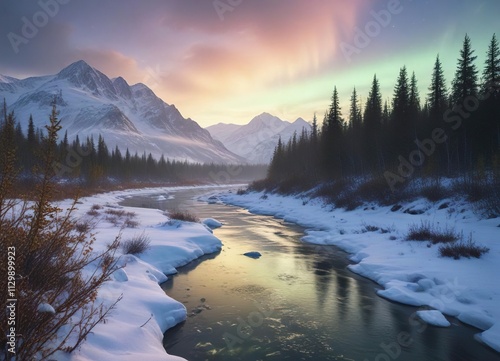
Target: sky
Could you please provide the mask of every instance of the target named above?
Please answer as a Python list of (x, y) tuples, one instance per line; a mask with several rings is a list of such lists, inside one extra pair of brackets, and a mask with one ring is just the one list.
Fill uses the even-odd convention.
[(487, 48), (493, 34), (500, 38), (500, 0), (441, 0), (429, 1), (407, 0), (100, 0), (0, 0), (0, 74), (23, 78), (30, 76), (53, 74), (80, 58), (110, 77), (122, 76), (131, 84), (143, 82), (168, 104), (175, 104), (185, 117), (191, 117), (204, 127), (221, 122), (244, 124), (260, 113), (268, 112), (290, 122), (300, 117), (310, 121), (315, 113), (321, 118), (328, 107), (334, 86), (338, 89), (344, 116), (348, 117), (348, 103), (354, 85), (365, 101), (374, 73), (380, 79), (384, 99), (390, 100), (400, 67), (404, 65), (417, 76), (421, 97), (425, 99), (435, 58), (438, 53), (444, 65), (446, 81), (451, 84), (464, 35), (468, 33), (478, 57), (477, 66), (482, 71)]

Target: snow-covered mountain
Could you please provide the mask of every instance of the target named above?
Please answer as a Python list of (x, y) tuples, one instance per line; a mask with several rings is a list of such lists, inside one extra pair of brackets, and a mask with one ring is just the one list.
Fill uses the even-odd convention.
[(220, 123), (206, 128), (211, 134), (213, 138), (220, 141), (232, 152), (245, 158), (251, 163), (269, 163), (271, 159), (279, 138), (285, 143), (292, 138), (294, 133), (300, 136), (302, 130), (311, 131), (311, 125), (303, 119), (299, 118), (293, 123), (279, 119), (279, 118), (267, 113), (263, 113), (251, 120), (248, 124), (244, 125), (228, 124)]
[(158, 158), (162, 154), (170, 159), (185, 160), (193, 162), (242, 163), (244, 159), (226, 149), (220, 141), (213, 139), (208, 131), (202, 128), (193, 120), (184, 118), (175, 106), (167, 104), (145, 85), (140, 83), (131, 86), (121, 77), (111, 79), (82, 60), (70, 65), (54, 75), (21, 79), (0, 75), (0, 99), (5, 98), (10, 112), (14, 111), (16, 118), (26, 130), (29, 115), (33, 115), (35, 126), (42, 128), (47, 123), (52, 101), (56, 96), (63, 132), (67, 131), (70, 140), (78, 135), (81, 140), (93, 135), (96, 140), (100, 133), (110, 149), (118, 146), (123, 152), (128, 148), (131, 153), (151, 153)]

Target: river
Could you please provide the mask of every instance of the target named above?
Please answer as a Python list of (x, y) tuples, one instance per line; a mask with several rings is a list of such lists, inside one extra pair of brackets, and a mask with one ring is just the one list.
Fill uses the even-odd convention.
[[(348, 271), (348, 255), (334, 246), (317, 246), (302, 242), (303, 228), (268, 216), (254, 215), (241, 208), (218, 204), (210, 204), (196, 201), (197, 196), (211, 191), (206, 189), (191, 189), (165, 194), (134, 196), (123, 201), (121, 205), (164, 209), (186, 209), (203, 218), (214, 217), (225, 224), (213, 232), (225, 244), (221, 252), (203, 257), (180, 269), (178, 274), (171, 276), (162, 286), (168, 295), (185, 304), (188, 311), (188, 320), (165, 333), (164, 346), (169, 354), (181, 356), (191, 361), (204, 360), (341, 360), (372, 361), (409, 360), (490, 361), (500, 360), (499, 355), (473, 339), (478, 330), (451, 319), (452, 327), (438, 328), (424, 325), (414, 318), (415, 308), (387, 301), (374, 294), (379, 285)], [(255, 260), (242, 255), (250, 251), (259, 251), (263, 256)], [(164, 195), (166, 200), (158, 201), (158, 195)]]

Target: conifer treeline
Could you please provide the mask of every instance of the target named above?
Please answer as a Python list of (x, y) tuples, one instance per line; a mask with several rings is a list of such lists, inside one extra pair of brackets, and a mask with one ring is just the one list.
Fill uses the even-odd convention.
[(455, 76), (448, 91), (440, 57), (436, 58), (425, 103), (421, 105), (416, 73), (410, 74), (405, 66), (400, 69), (391, 103), (383, 102), (378, 77), (374, 76), (364, 109), (360, 106), (360, 97), (355, 87), (352, 92), (347, 120), (343, 115), (336, 86), (334, 89), (330, 107), (325, 114), (321, 130), (314, 115), (312, 131), (296, 135), (286, 144), (279, 141), (269, 168), (267, 181), (275, 185), (281, 182), (289, 182), (307, 185), (318, 181), (336, 179), (352, 176), (367, 175), (384, 176), (391, 188), (396, 188), (412, 175), (453, 176), (473, 171), (498, 170), (500, 158), (500, 51), (496, 35), (492, 37), (487, 53), (487, 58), (480, 79), (470, 38), (466, 35), (457, 65)]
[[(58, 178), (93, 184), (110, 181), (121, 182), (197, 182), (224, 183), (239, 180), (257, 179), (265, 173), (265, 165), (233, 165), (190, 163), (186, 161), (178, 161), (166, 159), (162, 155), (159, 160), (154, 158), (151, 153), (131, 154), (128, 149), (124, 153), (117, 147), (110, 150), (100, 134), (96, 143), (92, 136), (80, 141), (78, 136), (70, 143), (66, 132), (63, 137), (55, 147), (58, 160), (53, 163), (53, 172)], [(36, 172), (32, 172), (40, 162), (38, 155), (45, 137), (43, 130), (34, 128), (33, 118), (31, 116), (25, 133), (22, 128), (20, 123), (16, 121), (13, 113), (8, 113), (7, 106), (4, 100), (2, 122), (0, 128), (0, 136), (9, 138), (10, 144), (15, 144), (13, 151), (16, 157), (17, 167), (19, 173), (23, 179), (29, 182)]]

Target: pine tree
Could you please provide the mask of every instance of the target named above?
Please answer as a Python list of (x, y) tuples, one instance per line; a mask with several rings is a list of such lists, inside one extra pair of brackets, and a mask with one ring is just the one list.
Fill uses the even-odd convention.
[(393, 122), (401, 126), (397, 128), (404, 128), (407, 122), (409, 110), (409, 104), (410, 92), (409, 88), (407, 70), (405, 65), (400, 70), (394, 91), (394, 94), (392, 106), (392, 117)]
[(429, 115), (432, 121), (441, 120), (447, 107), (448, 99), (446, 84), (444, 76), (444, 72), (442, 66), (439, 55), (437, 55), (433, 70), (431, 83), (429, 87), (429, 90), (427, 102), (429, 110)]
[(420, 96), (417, 83), (415, 72), (413, 72), (412, 75), (410, 82), (409, 106), (410, 112), (411, 113), (416, 113), (420, 112), (421, 108), (420, 103)]
[(380, 128), (382, 116), (382, 97), (380, 91), (380, 84), (375, 74), (373, 79), (372, 84), (367, 101), (365, 108), (364, 117), (364, 123), (365, 127), (369, 130), (378, 131)]
[(495, 163), (494, 159), (500, 156), (500, 49), (495, 33), (492, 37), (486, 56), (485, 64), (482, 76), (481, 92), (485, 99), (482, 100), (478, 116), (472, 130), (475, 134), (475, 138), (473, 144), (476, 152), (481, 159), (493, 166)]
[(359, 101), (357, 93), (355, 86), (354, 88), (351, 96), (350, 109), (349, 122), (351, 127), (356, 131), (358, 131), (361, 127), (362, 120), (360, 107), (359, 105)]
[(388, 102), (387, 99), (384, 103), (384, 105), (382, 113), (382, 125), (386, 125), (390, 122), (391, 116), (391, 114), (389, 108)]
[(36, 140), (35, 129), (32, 115), (30, 115), (28, 127), (27, 136), (27, 140), (28, 144), (33, 146), (36, 144)]
[(334, 174), (338, 174), (341, 170), (341, 165), (340, 154), (342, 139), (343, 123), (342, 114), (340, 106), (340, 101), (336, 86), (334, 89), (332, 96), (332, 101), (328, 112), (326, 116), (326, 124), (324, 124), (324, 130), (321, 134), (323, 168), (329, 176), (333, 176)]
[(274, 153), (269, 166), (268, 171), (267, 178), (276, 181), (280, 181), (283, 176), (282, 170), (283, 171), (282, 167), (284, 154), (284, 148), (282, 143), (281, 136), (279, 136), (277, 145), (274, 151)]
[(342, 118), (342, 114), (340, 106), (340, 101), (338, 95), (338, 91), (335, 85), (332, 97), (332, 101), (329, 109), (328, 116), (328, 120), (327, 127), (328, 131), (333, 132), (339, 131), (342, 127), (343, 120)]
[(474, 63), (477, 57), (473, 55), (474, 51), (471, 46), (471, 41), (468, 35), (466, 35), (464, 40), (462, 49), (460, 52), (460, 57), (458, 61), (455, 77), (453, 83), (452, 101), (456, 104), (461, 104), (467, 96), (477, 96), (478, 91), (478, 87), (477, 83), (478, 79), (478, 72)]
[(382, 113), (382, 98), (380, 90), (380, 84), (375, 74), (366, 104), (365, 108), (363, 126), (363, 147), (364, 145), (363, 159), (366, 161), (362, 163), (369, 165), (374, 170), (383, 167), (383, 162), (381, 158), (382, 152), (380, 145), (379, 139), (381, 135)]
[(3, 117), (2, 122), (5, 123), (6, 123), (8, 119), (7, 108), (6, 100), (4, 97), (3, 102), (3, 112), (2, 110)]
[(314, 144), (315, 143), (317, 142), (318, 134), (318, 130), (317, 117), (315, 112), (314, 115), (312, 123), (312, 129), (311, 138)]
[(500, 50), (498, 42), (495, 33), (491, 40), (488, 51), (486, 57), (485, 67), (483, 72), (482, 93), (492, 92), (496, 95), (500, 90)]

